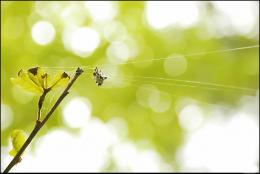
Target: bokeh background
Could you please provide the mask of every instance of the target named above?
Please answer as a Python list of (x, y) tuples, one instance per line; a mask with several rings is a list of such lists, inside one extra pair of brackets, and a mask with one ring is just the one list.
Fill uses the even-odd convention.
[[(259, 45), (259, 2), (227, 2), (191, 2), (166, 2), (162, 1), (132, 2), (115, 1), (45, 2), (1, 2), (1, 172), (12, 159), (7, 153), (11, 149), (10, 132), (15, 129), (23, 129), (28, 135), (32, 129), (36, 118), (38, 97), (26, 92), (11, 83), (10, 78), (16, 77), (19, 70), (39, 66), (52, 73), (62, 70), (72, 74), (78, 66), (82, 66), (85, 71), (72, 88), (69, 94), (34, 140), (23, 156), (22, 162), (13, 168), (13, 172), (128, 172), (253, 172), (259, 172), (259, 47), (193, 56), (188, 56), (189, 54)], [(96, 86), (91, 73), (96, 65), (108, 78), (101, 87)], [(46, 113), (58, 96), (60, 91), (55, 91), (46, 98), (43, 112)], [(216, 83), (224, 86), (213, 86), (218, 90), (208, 89), (213, 87), (198, 82)], [(249, 88), (251, 90), (236, 90), (226, 86)], [(177, 79), (181, 81), (166, 81), (157, 77)], [(160, 58), (176, 57), (170, 60)]]

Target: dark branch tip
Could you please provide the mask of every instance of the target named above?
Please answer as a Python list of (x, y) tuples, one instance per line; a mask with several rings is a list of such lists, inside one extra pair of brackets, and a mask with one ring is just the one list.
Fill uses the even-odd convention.
[(83, 69), (82, 70), (79, 66), (76, 71), (76, 74), (79, 75), (84, 72)]
[(65, 72), (64, 71), (61, 77), (64, 78), (68, 78), (66, 77), (70, 78), (68, 74)]
[(38, 68), (40, 67), (36, 67), (34, 68), (30, 68), (28, 71), (34, 75), (36, 75), (38, 71)]

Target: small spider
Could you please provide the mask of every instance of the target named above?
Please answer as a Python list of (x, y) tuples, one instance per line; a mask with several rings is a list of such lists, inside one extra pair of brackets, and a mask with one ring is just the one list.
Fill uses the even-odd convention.
[(94, 79), (98, 85), (99, 86), (101, 86), (103, 83), (106, 78), (107, 80), (107, 77), (105, 77), (102, 75), (100, 69), (99, 71), (97, 67), (96, 67), (93, 74), (94, 78)]

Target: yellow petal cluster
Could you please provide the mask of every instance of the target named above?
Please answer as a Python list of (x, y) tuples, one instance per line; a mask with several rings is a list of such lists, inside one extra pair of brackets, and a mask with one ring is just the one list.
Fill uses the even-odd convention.
[(52, 76), (45, 72), (44, 72), (42, 68), (38, 67), (34, 67), (27, 70), (21, 69), (18, 73), (18, 77), (14, 78), (11, 78), (11, 81), (15, 84), (19, 86), (23, 89), (29, 92), (34, 93), (40, 95), (42, 95), (45, 90), (49, 90), (57, 87), (62, 86), (68, 83), (70, 78), (68, 74), (64, 72), (61, 71)]

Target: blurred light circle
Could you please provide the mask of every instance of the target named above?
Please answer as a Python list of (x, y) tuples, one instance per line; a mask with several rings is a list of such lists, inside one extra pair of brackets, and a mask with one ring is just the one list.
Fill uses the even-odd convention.
[(60, 12), (60, 16), (62, 20), (63, 24), (64, 22), (64, 27), (79, 26), (83, 25), (86, 19), (87, 19), (86, 10), (85, 12), (84, 7), (81, 7), (81, 5), (77, 3), (72, 3), (72, 4), (67, 6)]
[(155, 89), (150, 91), (150, 95), (148, 97), (148, 103), (151, 109), (154, 109), (156, 106), (157, 105), (159, 104), (160, 98), (160, 92), (156, 87)]
[(46, 45), (53, 41), (53, 40), (55, 36), (55, 29), (53, 25), (49, 22), (45, 21), (40, 21), (36, 23), (35, 23), (32, 28), (31, 35), (32, 33), (32, 37), (35, 42), (40, 45)]
[(172, 1), (147, 1), (146, 3), (146, 7), (145, 12), (147, 22), (148, 21), (149, 25), (156, 29), (162, 29), (172, 24), (175, 25), (179, 25), (183, 27), (188, 27), (194, 24), (198, 19), (198, 8), (196, 2), (192, 2)]
[(164, 65), (164, 69), (167, 74), (171, 76), (178, 76), (182, 74), (186, 71), (187, 67), (187, 61), (185, 57), (180, 55), (172, 55), (172, 56), (165, 60)]
[(69, 103), (67, 103), (63, 111), (63, 114), (65, 122), (67, 125), (73, 128), (79, 128), (85, 125), (90, 118), (91, 111), (88, 100), (80, 98), (74, 98), (76, 99), (72, 99)]
[(97, 22), (101, 22), (108, 21), (114, 18), (114, 17), (117, 13), (117, 8), (114, 6), (116, 5), (115, 2), (107, 1), (86, 1), (84, 5), (85, 5), (85, 8), (89, 11), (92, 18), (94, 20)]
[(139, 148), (133, 143), (129, 141), (119, 143), (113, 147), (111, 152), (111, 156), (113, 160), (117, 166), (118, 170), (122, 171), (141, 172), (159, 172), (163, 170), (159, 168), (164, 164), (162, 160), (157, 152), (149, 148), (145, 149), (141, 149)]
[(150, 97), (149, 95), (148, 102), (150, 107), (154, 112), (161, 113), (165, 112), (170, 108), (171, 104), (171, 99), (169, 95), (165, 93), (162, 94), (159, 90), (154, 90), (156, 91), (151, 92)]
[(13, 120), (13, 114), (12, 110), (8, 105), (2, 104), (1, 105), (1, 130), (4, 130), (10, 126)]
[(144, 107), (148, 107), (153, 111), (158, 113), (162, 113), (167, 111), (170, 107), (172, 102), (170, 97), (168, 94), (164, 93), (163, 94), (158, 90), (156, 86), (148, 84), (143, 84), (145, 85), (141, 85), (136, 92), (136, 99), (138, 104)]
[(64, 3), (61, 3), (57, 1), (35, 1), (34, 5), (34, 9), (33, 12), (36, 13), (37, 17), (39, 16), (43, 19), (50, 20), (48, 21), (58, 22), (60, 16), (63, 9), (66, 5), (64, 1)]
[[(249, 33), (253, 28), (255, 26), (256, 16), (254, 13), (254, 9), (253, 9), (255, 5), (254, 2), (250, 2), (242, 1), (238, 2), (226, 1), (220, 2), (222, 1), (213, 1), (214, 6), (222, 13), (225, 15), (219, 20), (223, 22), (223, 18), (227, 18), (230, 19), (229, 25), (230, 27), (230, 23), (234, 26), (234, 30), (242, 34), (249, 34)], [(233, 32), (230, 32), (230, 34), (233, 34)], [(259, 16), (259, 11), (258, 14)], [(232, 6), (232, 10), (231, 8)]]
[[(245, 173), (258, 171), (259, 151), (259, 127), (257, 122), (250, 118), (250, 114), (246, 114), (238, 110), (227, 117), (222, 110), (217, 110), (218, 114), (214, 116), (210, 113), (208, 114), (211, 116), (201, 128), (195, 131), (189, 132), (191, 133), (178, 154), (178, 161), (182, 162), (181, 170), (185, 171), (189, 170), (190, 171), (205, 169), (209, 172), (230, 172), (235, 171)], [(216, 112), (215, 108), (214, 110), (209, 112)]]
[(124, 42), (125, 42), (129, 50), (129, 59), (132, 59), (138, 55), (140, 51), (140, 47), (139, 49), (140, 45), (139, 46), (138, 41), (133, 37), (129, 35), (127, 35)]
[(149, 107), (149, 98), (152, 92), (152, 91), (156, 91), (157, 89), (154, 85), (146, 84), (142, 85), (140, 85), (136, 92), (136, 100), (138, 104), (144, 107)]
[(98, 46), (100, 42), (100, 38), (99, 35), (96, 30), (86, 27), (81, 27), (83, 28), (78, 28), (71, 33), (70, 32), (69, 40), (72, 51), (76, 54), (80, 56), (84, 56), (94, 51)]
[(119, 168), (124, 168), (131, 167), (130, 165), (135, 163), (136, 160), (138, 155), (138, 150), (136, 146), (131, 142), (126, 142), (113, 146), (112, 152), (112, 156), (113, 160), (117, 164)]
[(107, 122), (107, 126), (111, 128), (112, 128), (112, 130), (116, 131), (118, 135), (120, 135), (122, 137), (127, 137), (128, 133), (128, 129), (127, 124), (125, 120), (119, 117), (115, 117), (111, 119)]
[(112, 42), (116, 40), (118, 41), (121, 40), (125, 39), (125, 38), (127, 34), (127, 32), (124, 25), (121, 22), (117, 21), (111, 21), (111, 22), (105, 25), (103, 32), (104, 37), (108, 42)]
[(108, 48), (106, 53), (107, 53), (108, 58), (111, 63), (117, 64), (122, 63), (127, 61), (130, 55), (130, 50), (127, 44), (124, 43), (120, 41), (114, 41), (116, 42), (112, 42)]
[(201, 124), (203, 120), (203, 112), (201, 108), (196, 105), (192, 104), (190, 105), (188, 105), (183, 108), (178, 115), (179, 119), (179, 122), (182, 128), (189, 131), (189, 130), (193, 130), (199, 127)]

